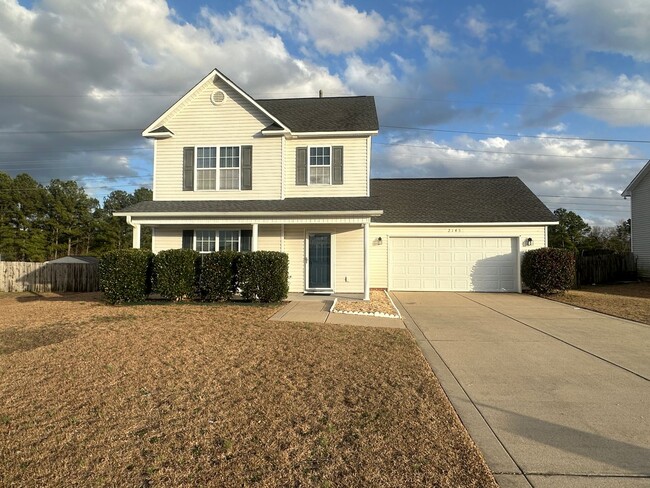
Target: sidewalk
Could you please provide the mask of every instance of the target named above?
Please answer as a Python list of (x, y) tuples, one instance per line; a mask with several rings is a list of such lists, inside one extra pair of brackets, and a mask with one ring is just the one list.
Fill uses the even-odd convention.
[(396, 318), (377, 317), (373, 316), (336, 313), (330, 313), (330, 309), (334, 301), (329, 298), (324, 298), (305, 300), (298, 300), (292, 301), (270, 318), (270, 320), (301, 322), (323, 323), (353, 325), (371, 327), (401, 328), (405, 328), (404, 322), (400, 319)]

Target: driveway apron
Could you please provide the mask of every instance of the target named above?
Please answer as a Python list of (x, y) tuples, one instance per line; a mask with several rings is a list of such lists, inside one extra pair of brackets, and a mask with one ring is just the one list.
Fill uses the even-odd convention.
[(482, 451), (501, 486), (624, 487), (650, 486), (650, 327), (527, 295), (507, 294), (401, 292), (393, 295), (406, 323), (418, 342), (468, 430)]

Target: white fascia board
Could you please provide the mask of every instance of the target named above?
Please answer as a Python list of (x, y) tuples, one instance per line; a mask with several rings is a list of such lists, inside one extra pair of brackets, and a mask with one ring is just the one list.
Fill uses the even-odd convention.
[(638, 185), (645, 176), (650, 173), (650, 161), (648, 161), (622, 193), (621, 195), (624, 197), (630, 197), (634, 188)]
[(132, 218), (153, 217), (165, 218), (192, 217), (196, 218), (209, 217), (235, 218), (240, 217), (274, 218), (292, 216), (305, 217), (375, 217), (383, 215), (383, 210), (369, 210), (365, 211), (295, 211), (273, 212), (135, 212), (131, 213), (121, 212), (113, 212), (113, 216)]
[(216, 68), (200, 81), (182, 97), (168, 109), (142, 132), (143, 137), (152, 137), (153, 135), (149, 131), (153, 130), (160, 125), (162, 125), (163, 120), (186, 100), (199, 90), (209, 80), (215, 76), (217, 76), (251, 103), (263, 113), (286, 130), (289, 130), (284, 124), (258, 104), (258, 103), (243, 90), (231, 81)]
[(369, 136), (378, 134), (377, 130), (373, 131), (334, 131), (312, 132), (291, 132), (291, 136), (296, 138), (307, 137), (316, 137), (339, 136)]
[(216, 218), (211, 218), (155, 219), (139, 218), (135, 220), (136, 225), (142, 225), (155, 227), (160, 226), (173, 225), (177, 226), (182, 225), (237, 225), (242, 224), (246, 225), (250, 224), (269, 225), (290, 225), (294, 224), (301, 225), (346, 225), (357, 226), (369, 223), (371, 217), (326, 218), (311, 218), (307, 217), (297, 218), (291, 218), (287, 217), (283, 218), (247, 218), (241, 217), (236, 219)]
[(146, 134), (143, 132), (142, 136), (152, 139), (165, 139), (170, 138), (174, 136), (174, 134), (170, 132), (159, 132)]
[(487, 222), (485, 223), (481, 222), (467, 223), (469, 222), (457, 223), (410, 223), (406, 222), (402, 223), (390, 223), (372, 222), (370, 226), (377, 227), (384, 226), (388, 227), (409, 226), (426, 227), (424, 226), (435, 227), (494, 227), (501, 226), (505, 227), (522, 226), (541, 226), (558, 225), (560, 221), (554, 221), (552, 222)]

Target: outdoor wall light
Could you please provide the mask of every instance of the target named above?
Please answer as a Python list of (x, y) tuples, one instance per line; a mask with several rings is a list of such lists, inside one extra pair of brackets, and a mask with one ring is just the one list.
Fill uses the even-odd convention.
[(533, 239), (529, 237), (530, 238), (527, 238), (524, 242), (526, 246), (530, 246), (533, 245)]
[(382, 245), (383, 242), (382, 237), (378, 237), (376, 241), (378, 245)]

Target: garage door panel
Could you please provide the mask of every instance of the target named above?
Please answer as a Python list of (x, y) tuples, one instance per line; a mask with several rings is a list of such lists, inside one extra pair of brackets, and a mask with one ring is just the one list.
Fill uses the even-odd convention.
[(517, 291), (516, 269), (517, 249), (514, 238), (464, 238), (421, 237), (417, 238), (391, 238), (389, 251), (390, 259), (390, 288), (394, 290), (459, 291)]

